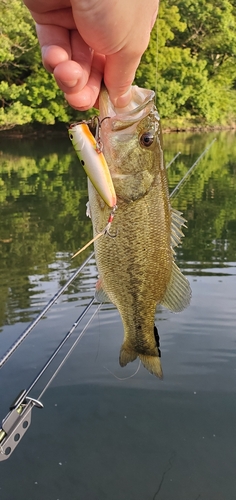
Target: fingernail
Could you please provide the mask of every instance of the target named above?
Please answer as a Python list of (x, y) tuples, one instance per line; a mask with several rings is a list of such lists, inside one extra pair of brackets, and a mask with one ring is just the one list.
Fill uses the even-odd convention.
[(70, 88), (71, 88), (75, 87), (78, 81), (79, 80), (71, 80), (69, 81), (63, 81), (62, 83), (66, 86)]
[(131, 91), (131, 86), (126, 92), (117, 98), (116, 98), (113, 100), (112, 101), (115, 107), (117, 107), (121, 108), (127, 106), (131, 100), (132, 96)]

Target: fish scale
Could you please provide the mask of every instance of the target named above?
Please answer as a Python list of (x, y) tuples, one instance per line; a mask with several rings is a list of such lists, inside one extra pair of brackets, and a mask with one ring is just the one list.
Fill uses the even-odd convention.
[[(104, 149), (103, 150), (116, 191), (118, 208), (111, 226), (111, 236), (105, 235), (94, 243), (96, 260), (99, 273), (99, 287), (97, 293), (97, 298), (106, 296), (117, 308), (121, 316), (124, 328), (124, 340), (120, 353), (120, 365), (124, 366), (138, 357), (150, 372), (162, 379), (162, 371), (159, 354), (160, 354), (154, 333), (154, 318), (157, 304), (163, 303), (172, 310), (181, 310), (189, 303), (191, 292), (189, 284), (175, 264), (173, 247), (178, 243), (182, 234), (181, 227), (185, 221), (178, 212), (172, 210), (169, 199), (166, 170), (164, 166), (160, 120), (154, 104), (154, 92), (133, 87), (133, 109), (124, 109), (121, 113), (112, 107), (106, 89), (101, 92), (99, 107), (102, 119), (107, 116), (111, 118), (102, 122), (100, 134)], [(89, 200), (91, 216), (95, 236), (104, 228), (108, 219), (110, 210), (89, 180)]]

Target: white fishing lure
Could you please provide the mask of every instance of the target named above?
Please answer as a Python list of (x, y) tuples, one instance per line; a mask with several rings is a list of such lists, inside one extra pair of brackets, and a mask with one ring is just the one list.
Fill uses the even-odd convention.
[(92, 134), (87, 124), (82, 122), (83, 123), (72, 124), (69, 129), (69, 136), (72, 142), (73, 146), (88, 177), (101, 197), (108, 206), (112, 208), (116, 206), (116, 195), (109, 169), (105, 158), (100, 148), (100, 146)]

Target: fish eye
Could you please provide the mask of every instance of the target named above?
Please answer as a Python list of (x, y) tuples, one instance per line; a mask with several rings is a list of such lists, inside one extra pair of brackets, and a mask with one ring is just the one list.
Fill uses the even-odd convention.
[(153, 144), (154, 138), (154, 134), (151, 132), (144, 132), (139, 138), (140, 145), (144, 147), (149, 147)]
[(71, 132), (69, 135), (70, 140), (73, 140), (73, 134)]

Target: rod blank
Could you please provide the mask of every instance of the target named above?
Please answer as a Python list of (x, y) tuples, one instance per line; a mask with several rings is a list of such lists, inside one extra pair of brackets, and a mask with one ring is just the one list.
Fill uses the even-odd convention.
[(19, 346), (25, 339), (41, 319), (46, 313), (53, 305), (56, 301), (64, 292), (68, 287), (76, 278), (92, 257), (94, 256), (94, 251), (72, 275), (62, 288), (58, 291), (46, 305), (39, 314), (30, 324), (12, 345), (2, 358), (0, 360), (0, 370)]

